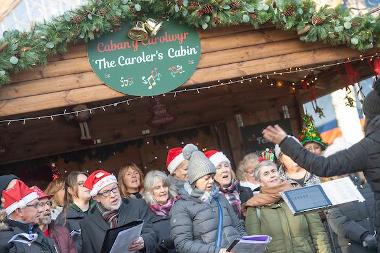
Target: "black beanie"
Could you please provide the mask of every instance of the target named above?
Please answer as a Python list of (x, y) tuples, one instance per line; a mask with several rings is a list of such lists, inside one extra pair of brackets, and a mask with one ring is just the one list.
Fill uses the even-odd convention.
[(0, 197), (2, 193), (2, 191), (3, 191), (7, 188), (10, 182), (14, 179), (19, 179), (16, 175), (10, 174), (8, 175), (6, 175), (0, 176)]
[(368, 122), (372, 119), (378, 115), (380, 115), (380, 79), (376, 79), (376, 80), (373, 86), (373, 90), (365, 97), (363, 105), (363, 111), (366, 117)]

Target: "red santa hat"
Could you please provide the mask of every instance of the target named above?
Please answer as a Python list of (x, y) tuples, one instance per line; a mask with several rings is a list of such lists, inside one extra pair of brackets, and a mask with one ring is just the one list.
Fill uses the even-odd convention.
[(96, 196), (100, 190), (109, 185), (113, 183), (117, 183), (117, 181), (116, 177), (112, 174), (106, 171), (102, 170), (96, 170), (88, 177), (83, 186), (89, 189), (90, 191), (90, 195), (92, 196)]
[(230, 163), (230, 161), (221, 151), (215, 150), (209, 150), (204, 153), (206, 156), (214, 165), (216, 168), (220, 163), (224, 162), (226, 162)]
[(4, 199), (4, 206), (3, 206), (5, 210), (7, 215), (9, 215), (15, 211), (16, 209), (25, 207), (28, 203), (36, 199), (38, 199), (38, 194), (35, 192), (30, 188), (23, 182), (21, 180), (17, 180), (16, 183), (13, 188), (6, 190), (3, 191), (2, 195)]
[(38, 197), (38, 199), (49, 198), (50, 198), (54, 195), (48, 195), (38, 187), (37, 186), (34, 186), (30, 187), (30, 189), (37, 193)]
[(166, 163), (168, 171), (169, 171), (171, 175), (176, 169), (185, 159), (182, 152), (183, 150), (183, 148), (177, 147), (178, 148), (173, 148), (168, 151), (167, 159)]

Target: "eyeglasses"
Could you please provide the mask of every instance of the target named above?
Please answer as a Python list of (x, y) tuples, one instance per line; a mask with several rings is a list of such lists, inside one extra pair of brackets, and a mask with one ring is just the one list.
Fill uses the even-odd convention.
[(99, 192), (98, 195), (100, 195), (104, 197), (107, 197), (111, 195), (111, 192), (115, 194), (119, 193), (118, 192), (118, 188), (116, 187), (114, 188), (113, 188), (109, 190), (103, 192)]
[(50, 208), (52, 205), (52, 201), (49, 201), (45, 202), (38, 202), (34, 204), (30, 204), (26, 205), (26, 207), (30, 207), (34, 208), (43, 207), (46, 205), (48, 205)]

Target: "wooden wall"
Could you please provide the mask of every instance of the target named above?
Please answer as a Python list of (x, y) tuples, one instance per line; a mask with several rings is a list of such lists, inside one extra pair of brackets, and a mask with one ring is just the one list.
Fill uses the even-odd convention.
[[(282, 70), (287, 68), (324, 63), (357, 56), (361, 53), (341, 46), (333, 48), (321, 43), (302, 43), (295, 33), (282, 31), (269, 27), (257, 30), (247, 26), (240, 26), (206, 31), (200, 31), (202, 54), (198, 69), (183, 87), (188, 87), (196, 85), (244, 76)], [(113, 90), (104, 85), (92, 71), (88, 61), (85, 45), (78, 45), (71, 48), (67, 54), (51, 58), (47, 66), (37, 68), (31, 71), (16, 74), (12, 77), (13, 83), (0, 89), (0, 117), (38, 111), (52, 108), (65, 107), (78, 104), (117, 98), (124, 95)]]
[[(199, 95), (197, 92), (182, 94), (178, 94), (175, 98), (171, 96), (161, 97), (161, 101), (167, 105), (168, 111), (176, 118), (173, 122), (160, 128), (153, 127), (150, 123), (153, 115), (152, 110), (153, 99), (147, 98), (137, 101), (129, 105), (124, 104), (105, 110), (98, 110), (88, 122), (93, 139), (101, 139), (101, 144), (88, 146), (81, 144), (79, 128), (75, 122), (67, 122), (64, 117), (56, 117), (53, 121), (49, 119), (26, 122), (0, 126), (0, 130), (3, 134), (0, 139), (0, 145), (6, 150), (0, 154), (0, 164), (8, 164), (16, 161), (32, 159), (42, 157), (79, 150), (98, 147), (132, 140), (148, 138), (142, 134), (143, 130), (149, 129), (152, 136), (170, 133), (174, 136), (178, 136), (178, 132), (185, 129), (209, 126), (214, 132), (212, 138), (206, 143), (202, 143), (202, 147), (213, 148), (220, 148), (233, 158), (236, 165), (244, 154), (243, 144), (234, 114), (241, 113), (245, 126), (275, 120), (282, 118), (281, 105), (288, 105), (294, 128), (297, 130), (299, 118), (297, 104), (293, 93), (287, 88), (261, 88), (254, 85), (241, 84), (232, 88), (224, 87), (215, 88), (203, 91)], [(184, 145), (177, 142), (178, 146)], [(143, 160), (140, 164), (146, 164)], [(172, 145), (177, 144), (172, 141)]]

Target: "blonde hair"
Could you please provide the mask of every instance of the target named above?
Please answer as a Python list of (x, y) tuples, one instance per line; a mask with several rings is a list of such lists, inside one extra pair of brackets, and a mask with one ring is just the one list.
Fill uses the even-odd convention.
[(236, 171), (236, 177), (241, 181), (246, 181), (245, 173), (247, 172), (247, 168), (249, 163), (254, 163), (254, 167), (255, 167), (259, 164), (258, 157), (259, 156), (254, 153), (250, 153), (244, 156), (244, 157), (240, 162), (238, 167)]
[(171, 189), (169, 180), (167, 175), (161, 171), (155, 170), (148, 172), (145, 178), (144, 183), (144, 198), (148, 204), (149, 205), (155, 204), (157, 203), (153, 196), (153, 192), (154, 186), (157, 181), (157, 179), (161, 179), (164, 185), (164, 186), (168, 187), (168, 190), (169, 198), (172, 198), (176, 196), (175, 192)]
[(52, 195), (53, 208), (57, 206), (58, 206), (57, 196), (56, 195), (60, 190), (64, 189), (65, 185), (64, 179), (60, 177), (49, 183), (49, 184), (45, 190), (46, 195)]
[(131, 194), (131, 193), (128, 192), (127, 187), (124, 182), (124, 177), (126, 173), (129, 169), (131, 169), (139, 173), (140, 179), (140, 185), (138, 191), (140, 192), (144, 189), (143, 186), (144, 179), (144, 175), (140, 168), (134, 163), (131, 163), (124, 166), (119, 170), (118, 177), (118, 183), (121, 194), (121, 196), (125, 198), (129, 198)]

